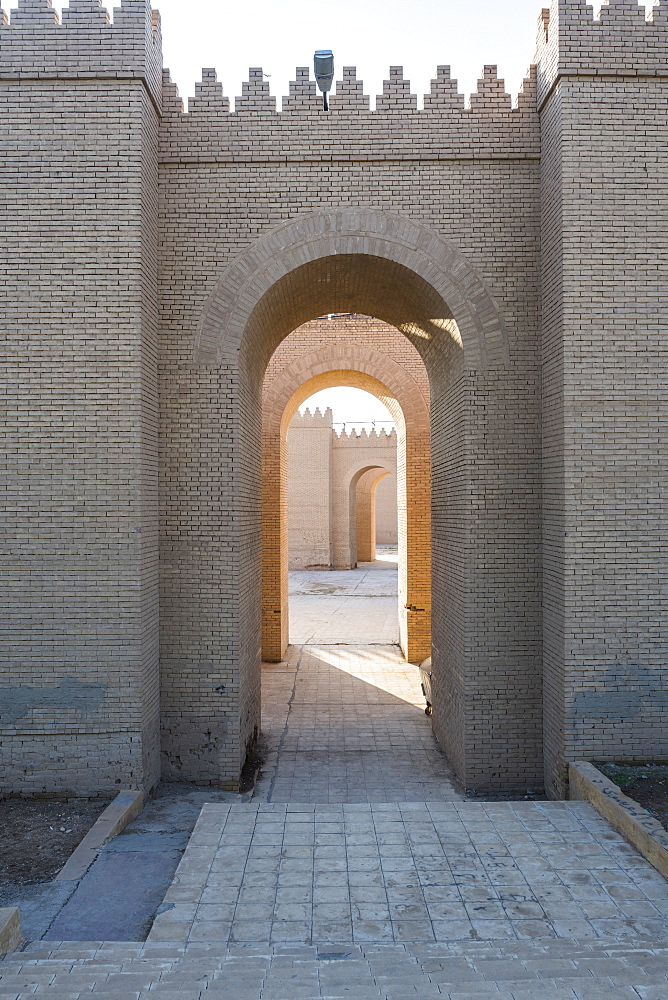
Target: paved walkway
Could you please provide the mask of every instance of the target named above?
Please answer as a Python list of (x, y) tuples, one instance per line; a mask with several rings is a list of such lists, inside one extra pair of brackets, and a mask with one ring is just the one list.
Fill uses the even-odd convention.
[(388, 548), (378, 552), (378, 559), (372, 563), (360, 563), (356, 570), (340, 571), (291, 571), (289, 577), (290, 642), (297, 644), (395, 644), (399, 642), (397, 594), (397, 558), (395, 550)]
[(424, 943), (343, 947), (251, 944), (226, 948), (207, 942), (188, 945), (172, 942), (62, 944), (40, 943), (0, 964), (0, 996), (25, 1000), (35, 995), (53, 1000), (79, 1000), (99, 996), (109, 1000), (356, 1000), (596, 1000), (665, 1000), (668, 995), (668, 941), (618, 942), (564, 940), (548, 942), (515, 941)]
[(269, 761), (253, 802), (243, 805), (206, 805), (166, 900), (170, 907), (156, 919), (150, 939), (227, 945), (249, 943), (343, 946), (407, 942), (444, 943), (463, 941), (660, 938), (668, 934), (668, 883), (588, 805), (580, 802), (483, 802), (467, 800), (458, 788), (448, 764), (434, 740), (424, 706), (417, 668), (404, 662), (395, 647), (291, 647), (286, 663), (265, 668), (263, 730), (269, 743)]
[(270, 802), (351, 803), (423, 801), (446, 801), (461, 798), (451, 767), (433, 735), (430, 721), (425, 715), (418, 668), (404, 661), (398, 648), (391, 646), (290, 646), (286, 662), (263, 667), (263, 728), (268, 747), (267, 762), (255, 796)]
[(292, 647), (285, 663), (265, 667), (263, 682), (263, 728), (268, 744), (268, 760), (252, 802), (205, 804), (146, 943), (41, 941), (0, 963), (0, 1000), (47, 995), (50, 1000), (76, 1000), (100, 994), (107, 1000), (555, 1000), (668, 1000), (668, 883), (587, 804), (580, 802), (487, 802), (467, 799), (461, 792), (425, 718), (417, 669), (403, 662), (395, 646), (323, 645)]
[(150, 939), (187, 942), (292, 944), (344, 945), (393, 942), (434, 943), (562, 938), (653, 941), (668, 935), (668, 883), (586, 803), (543, 802), (483, 803), (467, 802), (323, 805), (259, 803), (241, 806), (207, 805), (203, 810), (166, 901), (175, 905), (156, 919)]

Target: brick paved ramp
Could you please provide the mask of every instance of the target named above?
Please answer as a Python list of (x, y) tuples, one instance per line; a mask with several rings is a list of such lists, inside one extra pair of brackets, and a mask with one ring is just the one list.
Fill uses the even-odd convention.
[(524, 940), (566, 938), (620, 940), (668, 937), (668, 883), (585, 802), (544, 802), (473, 803), (463, 802), (329, 805), (264, 803), (205, 805), (148, 940), (210, 942), (218, 947), (233, 943), (345, 945), (374, 943)]
[(75, 1000), (100, 994), (108, 1000), (284, 1000), (427, 1000), (434, 998), (464, 1000), (664, 1000), (668, 994), (668, 939), (641, 942), (580, 941), (564, 939), (548, 942), (518, 941), (352, 946), (341, 948), (253, 944), (224, 947), (200, 943), (187, 946), (164, 943), (129, 944), (119, 943), (36, 944), (0, 963), (0, 997), (15, 1000), (44, 995), (51, 1000)]

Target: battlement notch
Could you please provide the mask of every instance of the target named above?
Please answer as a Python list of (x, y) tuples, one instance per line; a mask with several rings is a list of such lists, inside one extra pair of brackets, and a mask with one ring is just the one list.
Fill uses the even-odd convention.
[(596, 18), (593, 7), (582, 0), (552, 0), (550, 7), (542, 10), (539, 18), (536, 61), (538, 67), (537, 94), (538, 107), (542, 107), (556, 81), (563, 76), (664, 76), (668, 71), (668, 0), (657, 0), (648, 18), (644, 7), (635, 0), (605, 0)]
[(123, 0), (122, 6), (114, 8), (113, 23), (101, 0), (73, 0), (63, 9), (62, 24), (50, 0), (19, 0), (18, 6), (10, 11), (10, 17), (0, 16), (0, 76), (4, 79), (54, 78), (69, 79), (103, 77), (142, 79), (158, 108), (162, 97), (162, 49), (159, 13), (152, 10), (150, 0)]

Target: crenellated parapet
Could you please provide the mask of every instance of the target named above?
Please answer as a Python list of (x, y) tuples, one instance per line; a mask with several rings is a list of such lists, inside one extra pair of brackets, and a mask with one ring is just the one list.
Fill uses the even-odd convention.
[(437, 67), (437, 77), (431, 81), (431, 89), (429, 94), (425, 95), (424, 102), (425, 110), (442, 113), (449, 111), (464, 111), (465, 107), (464, 95), (458, 93), (457, 81), (451, 77), (451, 70), (449, 66), (441, 65)]
[(377, 96), (376, 107), (376, 113), (390, 115), (409, 113), (417, 111), (417, 96), (410, 92), (410, 81), (403, 78), (403, 66), (391, 66), (389, 80), (384, 81), (383, 94)]
[(159, 107), (162, 97), (162, 47), (159, 14), (151, 9), (150, 0), (123, 0), (122, 6), (113, 9), (113, 20), (100, 0), (70, 0), (69, 7), (63, 9), (62, 23), (50, 0), (19, 0), (18, 7), (11, 10), (9, 19), (3, 12), (0, 17), (0, 79), (8, 80), (87, 78), (142, 78), (155, 103)]
[(543, 9), (539, 18), (536, 61), (538, 68), (538, 106), (542, 106), (557, 79), (564, 76), (623, 77), (656, 77), (668, 75), (668, 0), (657, 0), (648, 17), (644, 6), (633, 0), (606, 0), (595, 18), (593, 6), (578, 0), (552, 0), (551, 7)]
[(362, 81), (357, 78), (356, 67), (343, 67), (342, 78), (336, 85), (336, 92), (330, 97), (330, 114), (336, 115), (338, 113), (353, 116), (357, 113), (362, 114), (370, 111), (370, 98), (364, 94), (364, 86)]
[(477, 91), (471, 97), (471, 109), (482, 111), (486, 108), (509, 111), (513, 108), (511, 97), (505, 90), (504, 80), (498, 77), (496, 65), (486, 65), (483, 70), (483, 76), (478, 82)]
[(328, 407), (322, 412), (318, 406), (312, 411), (308, 406), (303, 413), (297, 412), (291, 421), (290, 428), (298, 429), (313, 428), (327, 428), (331, 429), (333, 425), (333, 415), (332, 410)]
[[(230, 110), (230, 102), (228, 97), (224, 96), (222, 84), (218, 82), (216, 69), (211, 68), (202, 70), (202, 81), (196, 84), (196, 90), (195, 97), (189, 100), (189, 114), (205, 114), (211, 116), (215, 116), (228, 114)], [(178, 99), (178, 92), (174, 89)]]
[(333, 433), (333, 443), (337, 446), (366, 447), (376, 445), (380, 447), (396, 447), (397, 439), (396, 430), (393, 426), (389, 431), (383, 427), (379, 430), (372, 426), (369, 431), (365, 426), (359, 431), (353, 421), (349, 429), (344, 426), (339, 429), (334, 428), (332, 408), (328, 407), (323, 411), (318, 406), (313, 410), (307, 406), (302, 413), (297, 410), (290, 423), (290, 429), (330, 429)]
[[(171, 78), (171, 74), (169, 69), (163, 69), (162, 74), (162, 107), (163, 117), (178, 116), (183, 115), (185, 110), (183, 101), (180, 96), (177, 84)], [(205, 73), (210, 72), (207, 70), (203, 70), (203, 78)]]
[(235, 109), (240, 116), (249, 113), (272, 115), (276, 113), (276, 99), (271, 95), (268, 82), (265, 78), (261, 67), (254, 67), (249, 70), (249, 81), (242, 83), (242, 95), (236, 98)]
[(396, 430), (394, 426), (389, 432), (385, 428), (378, 430), (373, 426), (370, 431), (363, 427), (358, 431), (354, 426), (349, 430), (344, 426), (341, 430), (335, 433), (335, 445), (341, 447), (364, 448), (377, 446), (381, 448), (396, 448), (397, 440)]
[(289, 94), (283, 101), (282, 108), (282, 115), (308, 116), (318, 114), (322, 107), (322, 101), (317, 90), (315, 82), (310, 79), (310, 73), (308, 67), (297, 67), (296, 72), (296, 79), (290, 83)]
[(111, 19), (109, 13), (102, 5), (101, 0), (69, 0), (69, 6), (63, 9), (62, 19), (65, 26), (72, 27), (91, 28), (89, 27), (104, 27), (110, 23)]
[(400, 66), (391, 70), (373, 111), (354, 67), (345, 67), (330, 100), (330, 111), (324, 112), (321, 97), (307, 67), (299, 67), (279, 111), (262, 68), (252, 68), (232, 111), (212, 69), (205, 69), (194, 98), (189, 101), (187, 114), (169, 75), (165, 75), (162, 160), (192, 161), (201, 158), (253, 161), (280, 156), (309, 162), (338, 157), (364, 160), (375, 157), (414, 158), (419, 147), (421, 157), (453, 159), (463, 156), (538, 157), (540, 139), (536, 100), (536, 75), (532, 68), (515, 107), (495, 66), (486, 66), (468, 108), (447, 66), (440, 66), (421, 109)]

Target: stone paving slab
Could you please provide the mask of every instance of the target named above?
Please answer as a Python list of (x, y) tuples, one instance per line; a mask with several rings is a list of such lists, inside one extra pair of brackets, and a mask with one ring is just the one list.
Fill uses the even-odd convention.
[(289, 600), (290, 642), (296, 644), (397, 644), (399, 640), (397, 566), (395, 562), (362, 563), (358, 569), (339, 571), (292, 571), (289, 575)]
[(0, 963), (0, 996), (15, 999), (46, 995), (53, 1000), (75, 1000), (100, 994), (110, 1000), (264, 1000), (392, 1000), (440, 998), (450, 1000), (576, 1000), (665, 1000), (668, 989), (668, 939), (656, 940), (642, 947), (630, 947), (601, 939), (587, 943), (568, 939), (544, 941), (453, 942), (449, 944), (344, 945), (324, 947), (251, 943), (221, 948), (205, 943), (182, 944), (166, 943), (127, 944), (103, 942), (38, 944)]
[[(668, 883), (585, 802), (456, 802), (353, 804), (328, 805), (260, 802), (237, 806), (205, 805), (165, 903), (174, 905), (157, 917), (149, 939), (184, 942), (294, 944), (491, 941), (565, 938), (631, 940), (668, 936)], [(566, 957), (551, 969), (557, 979), (573, 968)]]
[(353, 645), (370, 644), (399, 644), (398, 604), (396, 596), (366, 596), (292, 595), (290, 599), (290, 641), (294, 644), (313, 644), (326, 645), (349, 644)]
[(440, 751), (436, 749), (431, 751), (397, 751), (393, 753), (373, 750), (360, 754), (329, 752), (282, 752), (271, 789), (271, 802), (287, 802), (296, 797), (304, 801), (318, 803), (402, 802), (426, 799), (445, 801), (464, 798), (455, 785), (451, 769)]

